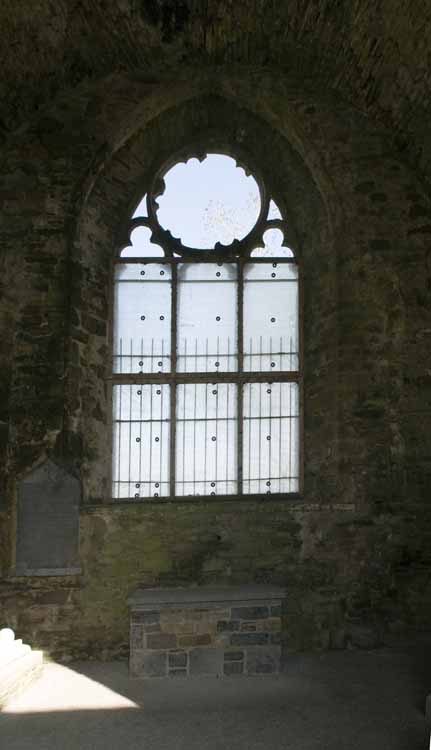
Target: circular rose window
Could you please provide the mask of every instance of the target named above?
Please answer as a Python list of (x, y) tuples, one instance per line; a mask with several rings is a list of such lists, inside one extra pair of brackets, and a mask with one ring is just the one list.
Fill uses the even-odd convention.
[(169, 231), (173, 237), (180, 239), (183, 246), (204, 249), (212, 249), (218, 243), (229, 245), (235, 240), (241, 240), (251, 232), (259, 217), (261, 209), (260, 191), (256, 179), (246, 174), (243, 168), (238, 166), (233, 158), (220, 154), (208, 154), (202, 162), (193, 157), (185, 163), (178, 163), (164, 174), (165, 190), (157, 199), (157, 218), (162, 228)]

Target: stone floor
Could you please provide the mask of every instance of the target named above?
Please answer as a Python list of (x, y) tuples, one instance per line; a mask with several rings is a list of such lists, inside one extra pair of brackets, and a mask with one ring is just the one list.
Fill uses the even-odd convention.
[(292, 655), (285, 675), (262, 677), (176, 679), (146, 682), (128, 679), (126, 664), (120, 663), (74, 663), (68, 666), (48, 664), (41, 678), (7, 706), (0, 716), (0, 747), (9, 750), (156, 750), (409, 750), (429, 750), (429, 726), (424, 716), (425, 694), (431, 690), (431, 645), (429, 641), (370, 652), (356, 651)]

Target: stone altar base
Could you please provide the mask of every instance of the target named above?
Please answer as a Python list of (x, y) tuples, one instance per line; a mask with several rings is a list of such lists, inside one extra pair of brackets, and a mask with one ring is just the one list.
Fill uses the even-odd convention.
[(219, 588), (199, 587), (187, 589), (138, 589), (128, 600), (130, 608), (130, 676), (141, 678), (166, 677), (182, 677), (206, 675), (218, 676), (272, 674), (280, 672), (281, 646), (281, 623), (282, 607), (285, 596), (284, 590), (278, 587), (262, 585)]

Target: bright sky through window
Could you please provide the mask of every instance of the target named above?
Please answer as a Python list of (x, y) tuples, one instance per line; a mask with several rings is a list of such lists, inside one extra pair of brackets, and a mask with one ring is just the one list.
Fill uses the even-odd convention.
[(176, 165), (165, 175), (166, 190), (157, 200), (159, 205), (158, 218), (161, 225), (181, 240), (187, 246), (206, 249), (213, 248), (218, 241), (227, 246), (235, 239), (243, 239), (255, 225), (260, 211), (260, 198), (258, 185), (252, 176), (247, 176), (243, 168), (237, 166), (234, 159), (220, 154), (209, 154), (201, 163), (196, 158)]

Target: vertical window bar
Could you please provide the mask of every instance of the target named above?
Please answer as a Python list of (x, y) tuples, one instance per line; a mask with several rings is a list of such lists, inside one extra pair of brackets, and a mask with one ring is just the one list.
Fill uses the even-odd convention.
[(282, 411), (282, 395), (283, 385), (280, 381), (279, 386), (279, 449), (278, 472), (280, 478), (279, 481), (279, 493), (282, 489), (282, 450), (281, 446), (282, 440), (282, 421), (283, 423), (282, 416), (283, 412)]
[[(161, 383), (160, 392), (161, 390), (160, 399), (160, 440), (159, 463), (159, 476), (158, 480), (160, 485), (160, 495), (164, 494), (163, 493), (163, 486), (162, 481), (163, 471), (162, 467), (163, 453), (163, 444), (164, 422), (163, 402), (164, 392), (164, 387)], [(162, 339), (162, 361), (164, 361), (164, 339)]]
[[(140, 442), (139, 447), (139, 464), (138, 473), (139, 493), (136, 494), (141, 494), (141, 488), (142, 466), (142, 411), (143, 403), (142, 392), (141, 388), (141, 393), (139, 397), (139, 412), (140, 416), (139, 429)], [(141, 336), (141, 358), (143, 355), (143, 339)]]
[[(197, 494), (196, 493), (196, 433), (197, 401), (197, 384), (195, 381), (194, 386), (194, 394), (193, 417), (193, 495)], [(198, 342), (196, 337), (195, 342), (195, 373), (198, 367), (197, 362)]]
[[(119, 422), (117, 426), (118, 432), (118, 462), (117, 485), (117, 496), (118, 498), (121, 486), (121, 444), (122, 422), (122, 394), (123, 388), (120, 384), (119, 389)], [(122, 362), (122, 338), (120, 338), (120, 362)]]
[(304, 290), (303, 283), (303, 277), (301, 271), (302, 266), (298, 268), (299, 279), (298, 282), (298, 300), (297, 304), (298, 320), (298, 346), (297, 364), (298, 372), (298, 406), (299, 410), (298, 423), (298, 464), (299, 468), (298, 477), (299, 484), (298, 488), (301, 493), (304, 489), (304, 462), (303, 458), (304, 442), (304, 390), (302, 365), (304, 352), (304, 317), (303, 312), (304, 308), (303, 297)]
[[(153, 386), (151, 383), (150, 388), (150, 421), (149, 425), (150, 429), (149, 448), (150, 449), (149, 462), (149, 473), (148, 494), (150, 497), (152, 488), (152, 459), (153, 447), (152, 443), (153, 439)], [(151, 373), (153, 373), (154, 355), (154, 338), (152, 338), (151, 343)]]
[[(129, 450), (128, 473), (128, 497), (131, 497), (131, 466), (132, 444), (132, 389), (133, 387), (131, 383), (129, 386)], [(131, 338), (130, 343), (130, 370), (132, 373), (133, 359), (133, 342)]]
[[(261, 488), (261, 472), (262, 450), (262, 383), (259, 383), (259, 438), (258, 461), (258, 471), (257, 475), (258, 485), (258, 491), (260, 494)], [(262, 371), (262, 336), (260, 336), (259, 343), (259, 363), (260, 371)]]
[[(208, 424), (207, 420), (208, 414), (208, 389), (209, 385), (207, 382), (205, 385), (205, 428), (204, 451), (204, 494), (206, 494), (207, 486), (207, 452), (208, 430)], [(208, 372), (208, 338), (206, 338), (205, 359), (205, 371)]]
[[(229, 393), (230, 385), (229, 382), (226, 386), (226, 472), (225, 491), (228, 495), (228, 481), (229, 475), (228, 471), (229, 461)], [(228, 337), (227, 342), (228, 364), (228, 372), (230, 369), (230, 337)]]
[[(216, 492), (218, 489), (218, 482), (219, 478), (218, 471), (218, 428), (219, 400), (219, 396), (220, 384), (218, 384), (216, 390), (216, 402), (215, 425), (215, 475), (214, 479)], [(217, 342), (217, 357), (219, 357), (219, 352), (218, 339)]]
[(183, 424), (182, 441), (183, 445), (182, 456), (182, 470), (183, 490), (184, 495), (186, 486), (185, 483), (185, 454), (186, 432), (186, 394), (187, 388), (186, 384), (182, 384), (183, 400)]
[[(229, 464), (229, 395), (230, 385), (228, 382), (226, 385), (226, 472), (225, 491), (228, 495), (228, 484), (229, 474), (228, 470)], [(229, 355), (229, 340), (228, 338), (228, 357)]]
[[(176, 413), (177, 393), (176, 386), (173, 382), (170, 386), (170, 461), (169, 468), (170, 496), (174, 498), (175, 492), (176, 464), (176, 458), (175, 454), (176, 448)], [(176, 264), (172, 264), (171, 269), (171, 373), (175, 376), (177, 361), (177, 268)]]
[[(244, 367), (243, 337), (244, 339), (243, 322), (244, 272), (244, 263), (242, 259), (238, 262), (237, 297), (237, 332), (238, 372), (242, 374)], [(237, 419), (237, 428), (238, 432), (237, 441), (237, 491), (238, 495), (243, 495), (243, 414), (244, 410), (243, 405), (243, 387), (242, 382), (238, 382), (237, 405), (238, 412)]]
[[(270, 390), (269, 399), (269, 435), (268, 458), (268, 477), (267, 481), (271, 482), (271, 469), (272, 447), (272, 384), (269, 389)], [(270, 362), (272, 362), (272, 338), (271, 336), (269, 341), (270, 347)], [(271, 492), (271, 485), (268, 485), (268, 491)]]
[[(248, 449), (249, 453), (248, 458), (248, 485), (249, 493), (251, 493), (251, 448), (252, 444), (251, 435), (253, 422), (251, 418), (251, 385), (250, 383), (247, 390), (248, 394), (248, 417), (249, 415), (248, 424), (248, 431), (249, 429), (248, 438)], [(252, 338), (250, 338), (250, 361), (252, 361), (253, 351), (253, 345)]]
[[(279, 450), (278, 473), (280, 478), (279, 481), (279, 492), (283, 491), (282, 490), (282, 481), (281, 477), (283, 476), (282, 457), (282, 443), (283, 421), (282, 417), (283, 413), (282, 408), (282, 397), (283, 387), (281, 382), (279, 385)], [(280, 336), (280, 367), (283, 372), (284, 359), (283, 338), (284, 337)]]
[[(289, 473), (289, 491), (293, 490), (292, 489), (292, 385), (293, 384), (289, 383)], [(293, 344), (292, 337), (290, 337), (290, 367), (292, 367), (293, 349)]]

